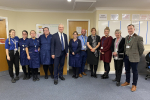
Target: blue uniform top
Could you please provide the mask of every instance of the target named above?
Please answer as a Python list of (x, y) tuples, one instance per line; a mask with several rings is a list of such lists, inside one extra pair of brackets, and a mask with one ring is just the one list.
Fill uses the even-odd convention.
[(15, 38), (10, 38), (10, 46), (9, 43), (9, 38), (6, 39), (5, 44), (5, 49), (14, 50), (15, 48), (15, 43), (16, 45), (17, 50), (18, 48), (18, 44), (19, 40), (18, 36), (13, 37)]
[(39, 37), (40, 47), (40, 56), (41, 64), (44, 65), (48, 65), (53, 64), (53, 59), (51, 57), (51, 42), (52, 36), (50, 33), (47, 37), (47, 39), (44, 34)]
[[(85, 50), (84, 47), (85, 45), (87, 48), (87, 36), (84, 36), (82, 35), (77, 38), (81, 40), (81, 44), (82, 46), (81, 50)], [(84, 40), (84, 38), (85, 38), (85, 39)]]
[(22, 37), (20, 40), (19, 38), (19, 42), (20, 52), (20, 62), (22, 66), (29, 65), (29, 60), (27, 59), (27, 55), (25, 49), (28, 38), (25, 39), (25, 41)]
[(36, 49), (37, 51), (39, 46), (40, 46), (39, 43), (39, 39), (36, 38), (34, 39), (31, 38), (27, 40), (26, 47), (28, 47), (29, 53), (34, 53)]

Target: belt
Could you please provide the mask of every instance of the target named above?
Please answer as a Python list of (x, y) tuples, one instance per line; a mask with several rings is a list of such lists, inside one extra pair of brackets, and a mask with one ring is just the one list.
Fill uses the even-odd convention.
[(83, 51), (87, 51), (85, 50), (80, 50)]

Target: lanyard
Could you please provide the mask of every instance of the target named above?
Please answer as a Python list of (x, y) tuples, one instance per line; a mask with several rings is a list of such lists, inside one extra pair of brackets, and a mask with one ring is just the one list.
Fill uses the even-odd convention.
[[(36, 49), (37, 43), (36, 38), (34, 41), (33, 39), (33, 42)], [(36, 42), (35, 43), (35, 41), (36, 41)]]
[(15, 49), (16, 47), (16, 41), (15, 38), (13, 42), (13, 39), (11, 39), (14, 44), (15, 44)]
[(27, 38), (24, 40), (22, 39), (22, 46), (25, 47), (25, 45), (23, 45), (24, 42), (26, 45)]
[(108, 38), (105, 38), (107, 37), (103, 38), (102, 43), (102, 47), (104, 43), (104, 41)]
[(118, 45), (118, 42), (121, 40), (119, 39), (120, 40), (116, 41), (116, 49)]
[(85, 38), (85, 42), (83, 36), (84, 35), (81, 35), (84, 45), (86, 44), (87, 40), (86, 39), (86, 35)]

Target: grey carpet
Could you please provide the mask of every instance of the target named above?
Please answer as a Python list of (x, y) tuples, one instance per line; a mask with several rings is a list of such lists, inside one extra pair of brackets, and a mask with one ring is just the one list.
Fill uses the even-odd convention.
[[(131, 87), (131, 85), (126, 87), (116, 87), (115, 82), (112, 82), (112, 79), (114, 79), (115, 75), (110, 75), (110, 79), (102, 80), (99, 74), (97, 79), (93, 78), (90, 77), (90, 73), (89, 71), (85, 72), (89, 75), (82, 77), (84, 78), (73, 79), (72, 77), (72, 73), (71, 71), (67, 74), (69, 75), (63, 76), (67, 79), (64, 81), (59, 80), (58, 86), (53, 84), (53, 80), (49, 77), (49, 79), (45, 81), (44, 77), (40, 77), (40, 81), (36, 82), (32, 82), (32, 78), (29, 80), (22, 80), (23, 76), (23, 73), (20, 73), (20, 80), (15, 83), (11, 83), (9, 75), (0, 75), (0, 100), (150, 100), (150, 79), (146, 80), (145, 79), (145, 75), (139, 75), (139, 79), (138, 83), (137, 90), (136, 92), (132, 92), (130, 91)], [(121, 82), (122, 84), (125, 80), (125, 77), (123, 74)]]

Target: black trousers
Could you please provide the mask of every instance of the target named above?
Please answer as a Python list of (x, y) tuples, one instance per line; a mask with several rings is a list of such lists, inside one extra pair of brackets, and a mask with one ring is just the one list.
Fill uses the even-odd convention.
[(71, 67), (73, 68), (73, 72), (75, 76), (79, 74), (79, 67)]
[(107, 74), (108, 76), (110, 69), (110, 63), (108, 63), (104, 62), (104, 64), (105, 74)]
[(51, 75), (53, 75), (53, 64), (49, 65), (43, 65), (44, 73), (45, 71), (45, 76), (49, 75), (48, 74), (48, 68), (49, 70)]
[(123, 64), (123, 60), (114, 60), (115, 69), (116, 81), (119, 82), (120, 82), (122, 73)]
[[(28, 76), (27, 75), (31, 76), (30, 75), (30, 73), (31, 67), (30, 69), (29, 65), (25, 66), (22, 66), (22, 71), (23, 69), (24, 75)], [(26, 67), (28, 68), (28, 72), (27, 74)]]
[[(14, 55), (14, 50), (9, 50), (10, 62), (8, 59), (7, 61), (9, 69), (9, 73), (10, 77), (14, 78), (13, 67), (13, 63), (15, 66), (15, 72), (17, 77), (19, 74), (19, 52), (17, 51)], [(7, 58), (6, 57), (6, 59), (7, 59)]]
[(36, 77), (37, 79), (38, 73), (38, 68), (32, 68), (32, 74), (34, 79)]
[(93, 74), (93, 66), (94, 66), (94, 74), (96, 74), (98, 66), (99, 65), (92, 65), (90, 63), (91, 74)]

